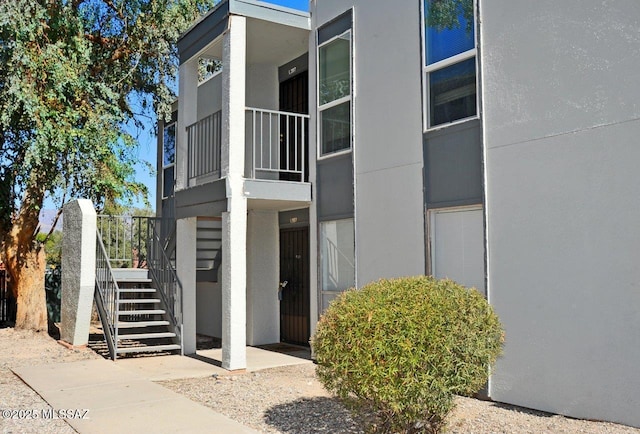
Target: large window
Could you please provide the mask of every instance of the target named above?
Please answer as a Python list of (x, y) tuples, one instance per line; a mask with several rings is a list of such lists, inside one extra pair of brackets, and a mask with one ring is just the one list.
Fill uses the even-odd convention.
[(474, 0), (424, 0), (424, 64), (426, 104), (426, 127), (430, 128), (472, 117), (477, 116), (476, 54)]
[(347, 31), (319, 46), (318, 51), (318, 98), (319, 120), (319, 152), (322, 156), (346, 150), (351, 148), (351, 31)]
[(175, 161), (176, 139), (176, 123), (174, 122), (164, 127), (163, 135), (163, 190), (162, 195), (163, 199), (171, 196), (173, 193), (175, 181)]
[(341, 220), (329, 221), (320, 223), (320, 240), (321, 284), (323, 293), (340, 292), (345, 290), (355, 285), (355, 254), (354, 219), (345, 219)]

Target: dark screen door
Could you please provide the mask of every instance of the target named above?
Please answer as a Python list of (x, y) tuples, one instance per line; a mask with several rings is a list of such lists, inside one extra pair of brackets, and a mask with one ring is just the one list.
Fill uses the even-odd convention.
[(307, 345), (310, 337), (309, 313), (310, 301), (309, 278), (309, 230), (307, 226), (302, 228), (280, 229), (280, 273), (281, 285), (286, 282), (282, 290), (282, 296), (280, 304), (280, 318), (281, 340), (285, 342)]

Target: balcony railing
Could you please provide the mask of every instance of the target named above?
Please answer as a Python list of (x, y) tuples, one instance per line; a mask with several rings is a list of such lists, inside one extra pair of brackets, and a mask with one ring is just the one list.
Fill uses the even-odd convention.
[(194, 179), (205, 177), (210, 177), (214, 179), (220, 177), (221, 157), (222, 129), (222, 112), (218, 111), (187, 127), (188, 153), (188, 180), (190, 185)]
[(306, 182), (308, 175), (307, 150), (309, 115), (253, 108), (246, 108), (246, 135), (249, 177), (256, 179), (274, 179)]
[[(246, 108), (246, 167), (245, 174), (246, 178), (280, 180), (304, 182), (308, 180), (308, 165), (307, 156), (309, 115), (254, 108)], [(218, 179), (221, 175), (222, 112), (219, 111), (187, 127), (188, 147), (188, 180), (190, 186), (196, 181)]]

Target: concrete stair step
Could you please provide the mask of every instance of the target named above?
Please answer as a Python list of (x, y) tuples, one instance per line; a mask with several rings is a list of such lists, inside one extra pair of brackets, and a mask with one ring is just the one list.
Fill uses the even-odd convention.
[(152, 282), (153, 281), (149, 278), (116, 278), (116, 280), (119, 285), (122, 284), (147, 284)]
[(161, 309), (142, 309), (138, 310), (131, 310), (119, 311), (119, 315), (121, 316), (132, 315), (157, 315), (155, 314), (161, 315), (166, 313), (166, 311)]
[(122, 321), (118, 322), (118, 329), (133, 328), (149, 327), (158, 326), (163, 326), (168, 325), (171, 323), (165, 320), (156, 320), (152, 321), (136, 321), (126, 322)]
[(121, 299), (119, 300), (119, 304), (154, 304), (159, 303), (162, 301), (159, 299), (137, 299), (133, 298), (131, 299)]
[(120, 348), (116, 349), (118, 354), (140, 353), (143, 352), (156, 352), (165, 351), (178, 350), (181, 348), (180, 345), (174, 344), (169, 344), (165, 345), (145, 346), (134, 347)]
[(147, 288), (149, 287), (145, 288), (120, 288), (120, 293), (155, 293), (157, 289), (153, 288)]
[(152, 333), (142, 333), (120, 334), (118, 339), (129, 339), (133, 340), (146, 339), (171, 338), (176, 337), (176, 333), (170, 332), (156, 332)]

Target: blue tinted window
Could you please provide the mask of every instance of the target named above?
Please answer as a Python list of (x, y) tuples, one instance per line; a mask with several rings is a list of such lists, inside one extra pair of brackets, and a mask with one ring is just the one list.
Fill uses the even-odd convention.
[(475, 57), (429, 73), (430, 112), (430, 125), (433, 126), (451, 122), (476, 115), (476, 90)]
[(462, 11), (459, 12), (457, 25), (450, 29), (442, 26), (429, 26), (428, 21), (429, 8), (430, 0), (425, 0), (425, 36), (426, 64), (429, 65), (461, 53), (473, 49), (475, 45), (474, 40), (475, 26), (473, 22), (470, 23), (465, 19)]

